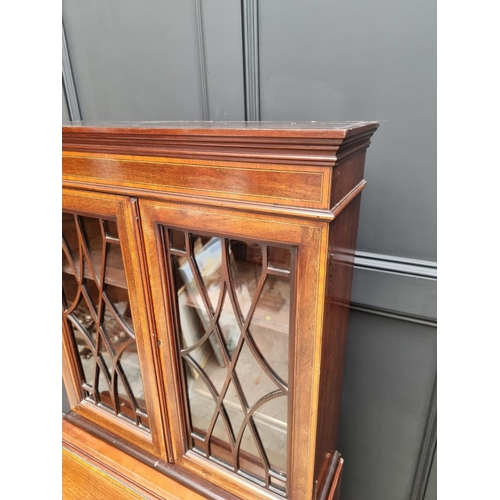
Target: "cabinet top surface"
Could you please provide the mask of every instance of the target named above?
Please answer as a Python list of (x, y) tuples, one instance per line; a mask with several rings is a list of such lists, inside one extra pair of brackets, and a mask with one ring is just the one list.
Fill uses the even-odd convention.
[(308, 122), (294, 121), (278, 122), (272, 121), (264, 122), (200, 121), (132, 121), (100, 122), (82, 121), (63, 124), (63, 133), (115, 133), (124, 134), (128, 133), (135, 134), (199, 135), (232, 135), (245, 136), (260, 135), (280, 137), (300, 137), (343, 138), (376, 129), (379, 122), (369, 121), (352, 121), (340, 122), (312, 121)]

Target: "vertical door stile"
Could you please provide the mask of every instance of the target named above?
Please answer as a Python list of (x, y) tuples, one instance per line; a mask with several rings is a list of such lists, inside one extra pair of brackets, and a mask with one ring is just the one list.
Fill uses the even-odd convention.
[(133, 227), (138, 249), (138, 257), (140, 264), (141, 284), (144, 295), (145, 311), (147, 315), (148, 330), (151, 346), (152, 358), (154, 369), (154, 384), (149, 380), (145, 382), (152, 385), (152, 390), (156, 390), (158, 395), (158, 406), (157, 410), (161, 416), (161, 422), (163, 434), (165, 438), (166, 457), (168, 461), (172, 461), (172, 447), (168, 429), (167, 404), (161, 366), (161, 362), (159, 348), (162, 346), (158, 336), (154, 312), (154, 308), (147, 265), (147, 257), (145, 249), (144, 239), (139, 200), (135, 197), (130, 197), (131, 220), (133, 221)]

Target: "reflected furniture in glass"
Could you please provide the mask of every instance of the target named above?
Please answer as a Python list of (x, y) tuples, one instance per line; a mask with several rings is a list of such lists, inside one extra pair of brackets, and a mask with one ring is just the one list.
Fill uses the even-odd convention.
[(307, 123), (155, 122), (151, 123), (79, 124), (63, 127), (63, 378), (72, 410), (63, 418), (63, 491), (66, 498), (334, 499), (339, 497), (343, 461), (336, 447), (353, 262), (366, 151), (378, 123)]

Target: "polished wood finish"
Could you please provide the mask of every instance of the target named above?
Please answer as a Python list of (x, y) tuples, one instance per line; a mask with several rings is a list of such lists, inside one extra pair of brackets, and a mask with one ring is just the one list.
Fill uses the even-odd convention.
[[(109, 444), (109, 439), (104, 440), (101, 432), (98, 438), (93, 431), (91, 423), (83, 424), (79, 418), (72, 418), (70, 414), (68, 419), (63, 419), (62, 445), (64, 450), (83, 459), (87, 468), (91, 466), (99, 471), (117, 480), (134, 491), (142, 494), (141, 498), (162, 499), (190, 499), (237, 500), (237, 498), (218, 488), (202, 478), (196, 477), (173, 464), (149, 457), (149, 461), (140, 453), (134, 453), (134, 448), (129, 445), (120, 446), (123, 442)], [(67, 478), (63, 461), (63, 488), (71, 488), (76, 494), (85, 495), (85, 488), (81, 484), (81, 480), (71, 474)], [(109, 497), (97, 495), (91, 498), (111, 498), (120, 500), (121, 496)]]
[[(288, 368), (288, 409), (286, 497), (293, 500), (338, 498), (343, 461), (336, 449), (339, 409), (354, 254), (361, 192), (367, 183), (363, 178), (366, 149), (377, 123), (302, 123), (288, 124), (170, 123), (132, 124), (83, 124), (63, 127), (63, 164), (64, 208), (72, 213), (111, 216), (117, 221), (133, 315), (151, 426), (151, 435), (86, 402), (78, 388), (78, 369), (68, 332), (64, 329), (64, 378), (75, 417), (65, 424), (66, 447), (75, 455), (65, 457), (71, 483), (78, 485), (79, 478), (94, 474), (96, 488), (117, 490), (125, 483), (124, 495), (142, 494), (149, 498), (196, 498), (194, 491), (202, 491), (206, 498), (283, 499), (282, 495), (269, 488), (269, 481), (262, 486), (191, 449), (185, 384), (177, 330), (177, 298), (162, 227), (293, 249), (291, 317)], [(85, 466), (75, 456), (100, 463), (96, 470)], [(192, 496), (174, 496), (187, 486), (193, 490)], [(228, 450), (228, 460), (238, 464), (237, 452)], [(186, 481), (172, 472), (175, 468), (187, 477)], [(223, 410), (220, 398), (215, 409)], [(229, 374), (232, 360), (226, 359)]]
[(67, 181), (92, 183), (122, 187), (151, 190), (180, 195), (202, 196), (208, 199), (221, 199), (237, 200), (264, 204), (270, 200), (281, 205), (297, 207), (327, 209), (329, 204), (328, 187), (330, 183), (328, 173), (319, 167), (291, 166), (285, 168), (279, 165), (251, 164), (207, 161), (199, 162), (167, 158), (125, 156), (106, 158), (100, 156), (69, 153), (63, 154), (63, 167)]
[(63, 448), (62, 464), (63, 476), (62, 490), (63, 498), (67, 500), (79, 500), (97, 498), (112, 498), (135, 499), (145, 498), (125, 485), (84, 461), (77, 455), (70, 452)]
[(76, 124), (62, 127), (63, 151), (72, 151), (132, 155), (224, 161), (238, 161), (276, 164), (319, 165), (330, 167), (339, 160), (357, 151), (367, 149), (371, 136), (379, 124), (372, 122), (192, 122), (124, 122), (111, 124), (103, 123)]

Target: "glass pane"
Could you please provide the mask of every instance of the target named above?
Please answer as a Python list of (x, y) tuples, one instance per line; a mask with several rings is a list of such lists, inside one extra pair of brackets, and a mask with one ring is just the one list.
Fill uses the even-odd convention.
[(279, 389), (279, 387), (262, 367), (252, 353), (246, 341), (242, 347), (235, 369), (248, 407), (251, 408), (262, 398), (268, 394)]
[[(76, 222), (76, 216), (72, 214), (66, 213), (62, 213), (62, 227), (63, 233), (65, 237), (65, 242), (71, 256), (75, 256), (78, 252), (79, 245), (78, 238), (78, 233), (75, 226)], [(63, 246), (63, 253), (64, 251), (64, 244)]]
[(271, 467), (273, 470), (286, 471), (287, 419), (287, 402), (285, 397), (280, 396), (263, 405), (254, 415), (253, 420), (261, 440)]
[(253, 343), (266, 363), (286, 384), (288, 380), (288, 355), (290, 308), (290, 285), (288, 276), (267, 275), (255, 308), (249, 328)]
[(260, 244), (250, 244), (231, 240), (230, 245), (231, 252), (229, 262), (229, 269), (234, 290), (240, 310), (244, 319), (246, 319), (260, 278), (262, 274), (262, 252)]
[(107, 237), (110, 238), (115, 239), (119, 239), (118, 237), (118, 233), (117, 226), (115, 221), (104, 221), (104, 226), (106, 234)]
[(207, 431), (216, 407), (215, 403), (223, 383), (220, 376), (218, 381), (206, 377), (206, 373), (212, 373), (214, 366), (216, 373), (218, 364), (213, 354), (210, 350), (210, 342), (205, 342), (199, 347), (192, 350), (184, 357), (184, 361), (186, 370), (186, 376), (188, 383), (189, 407), (198, 409), (198, 411), (191, 411), (191, 422), (192, 430), (200, 436), (204, 436)]
[(224, 296), (221, 312), (217, 322), (222, 335), (229, 358), (232, 358), (241, 334), (240, 327), (236, 318), (237, 318), (230, 299), (229, 293), (225, 293)]
[(273, 268), (286, 270), (290, 270), (290, 266), (291, 258), (290, 249), (286, 248), (276, 247), (272, 247), (268, 247), (269, 259), (269, 267)]
[(82, 375), (82, 380), (86, 385), (91, 387), (93, 384), (93, 362), (89, 360), (93, 357), (92, 352), (90, 348), (91, 344), (88, 340), (87, 336), (82, 334), (78, 329), (75, 328), (73, 329), (75, 342), (81, 365), (83, 370)]
[(249, 426), (246, 427), (242, 437), (240, 448), (240, 469), (251, 477), (256, 478), (261, 481), (265, 481), (266, 476), (265, 469), (253, 436)]
[[(178, 314), (177, 319), (179, 354), (184, 366), (190, 429), (195, 435), (190, 447), (203, 455), (223, 463), (235, 472), (260, 485), (283, 494), (285, 490), (287, 453), (288, 365), (291, 302), (290, 289), (290, 275), (294, 272), (290, 248), (280, 248), (259, 243), (182, 232), (165, 228), (177, 297)], [(203, 437), (209, 445), (205, 446), (200, 444)]]
[(230, 424), (224, 422), (224, 419), (219, 412), (214, 426), (210, 438), (212, 452), (212, 456), (224, 458), (224, 455), (229, 451), (226, 443), (230, 442), (228, 431), (228, 425)]
[(130, 308), (119, 237), (115, 221), (63, 213), (63, 260), (62, 264), (63, 312), (73, 344), (78, 355), (82, 384), (82, 391), (86, 400), (107, 408), (114, 414), (120, 414), (139, 426), (147, 427), (148, 423), (144, 399), (144, 392)]
[(185, 252), (186, 247), (185, 244), (185, 233), (174, 229), (170, 230), (170, 237), (171, 239), (170, 244), (170, 248), (172, 249), (176, 249), (180, 251)]
[[(124, 378), (131, 390), (131, 393), (134, 399), (134, 403), (142, 412), (146, 413), (144, 391), (136, 343), (131, 340), (128, 345), (123, 351), (120, 357), (119, 364), (122, 369)], [(119, 391), (119, 395), (125, 395), (125, 393)]]
[(235, 437), (237, 436), (239, 432), (244, 419), (245, 414), (243, 408), (236, 391), (235, 391), (233, 382), (230, 382), (227, 388), (223, 402), (223, 406), (228, 416), (228, 419), (231, 425), (232, 430)]

